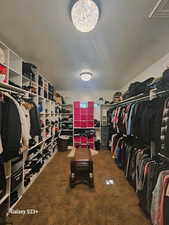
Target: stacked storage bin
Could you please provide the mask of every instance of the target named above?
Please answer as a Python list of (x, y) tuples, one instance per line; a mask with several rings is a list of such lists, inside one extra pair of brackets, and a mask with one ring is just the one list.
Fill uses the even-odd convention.
[[(85, 135), (85, 131), (87, 131), (86, 133), (91, 130), (94, 129), (94, 102), (89, 101), (87, 104), (81, 104), (80, 101), (76, 101), (75, 103), (74, 101), (74, 117), (73, 115), (74, 121), (73, 120), (74, 126), (74, 146), (80, 145), (81, 147), (85, 147), (85, 149), (87, 145), (90, 145), (90, 148), (94, 149), (94, 136), (89, 136)], [(79, 135), (76, 134), (79, 133)]]

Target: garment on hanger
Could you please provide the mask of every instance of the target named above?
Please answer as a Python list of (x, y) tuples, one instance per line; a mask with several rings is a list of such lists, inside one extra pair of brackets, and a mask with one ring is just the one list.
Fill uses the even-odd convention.
[(5, 174), (4, 165), (2, 157), (0, 157), (0, 199), (5, 195), (6, 189), (6, 183)]
[(30, 122), (29, 111), (26, 110), (24, 106), (21, 105), (23, 104), (19, 104), (15, 98), (9, 94), (7, 93), (4, 94), (9, 97), (9, 98), (13, 100), (13, 101), (16, 105), (19, 113), (21, 124), (21, 138), (20, 142), (21, 144), (20, 148), (20, 152), (22, 152), (28, 149), (30, 136)]
[(29, 146), (29, 140), (31, 139), (30, 132), (30, 117), (29, 110), (25, 108), (25, 107), (22, 103), (21, 106), (20, 106), (23, 113), (22, 113), (24, 117), (23, 119), (22, 132), (25, 134), (23, 135), (22, 136), (22, 142), (24, 146)]
[(7, 161), (17, 156), (18, 156), (20, 147), (21, 145), (21, 131), (22, 133), (21, 126), (21, 121), (20, 116), (16, 103), (9, 95), (5, 94), (4, 97), (4, 102), (2, 103), (1, 101), (0, 105), (1, 104), (0, 110), (1, 108), (0, 114), (2, 115), (1, 118), (1, 125), (2, 123), (1, 130), (1, 134), (3, 150), (2, 155), (5, 161)]
[(160, 152), (164, 155), (168, 157), (169, 157), (169, 97), (165, 102), (164, 107), (162, 119), (161, 130), (161, 150)]
[(40, 136), (41, 135), (41, 131), (40, 120), (36, 105), (34, 102), (30, 102), (33, 104), (33, 107), (30, 111), (30, 134), (32, 138), (36, 136)]

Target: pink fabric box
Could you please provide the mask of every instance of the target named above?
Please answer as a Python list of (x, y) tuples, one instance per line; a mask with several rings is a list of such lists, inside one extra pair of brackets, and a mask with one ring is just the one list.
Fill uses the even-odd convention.
[(88, 114), (87, 116), (87, 120), (93, 120), (94, 118), (93, 114)]
[(94, 149), (94, 144), (90, 144), (90, 149)]
[(93, 127), (94, 127), (94, 122), (92, 121), (88, 121), (87, 123), (87, 127), (90, 127), (88, 128)]
[(74, 121), (74, 127), (81, 127), (81, 121)]
[(74, 108), (80, 108), (80, 101), (76, 101), (78, 102), (74, 102)]
[(94, 109), (92, 108), (88, 108), (88, 114), (93, 114), (94, 113)]
[(85, 121), (81, 121), (81, 126), (82, 128), (86, 128), (87, 126), (87, 122)]
[(82, 135), (81, 139), (81, 143), (87, 143), (87, 137), (83, 137)]
[(86, 115), (87, 113), (87, 109), (83, 108), (81, 108), (80, 111), (81, 115)]
[(74, 116), (76, 114), (80, 115), (80, 108), (74, 108)]
[(94, 102), (89, 101), (88, 104), (88, 108), (94, 108)]
[(75, 144), (76, 143), (80, 143), (81, 141), (81, 137), (79, 136), (75, 136), (74, 139)]
[(80, 120), (80, 114), (74, 114), (74, 120)]
[(94, 138), (95, 137), (89, 137), (89, 139), (88, 139), (90, 143), (92, 142), (93, 144)]
[(87, 119), (87, 115), (83, 115), (83, 114), (79, 117), (81, 117), (81, 120), (86, 120)]

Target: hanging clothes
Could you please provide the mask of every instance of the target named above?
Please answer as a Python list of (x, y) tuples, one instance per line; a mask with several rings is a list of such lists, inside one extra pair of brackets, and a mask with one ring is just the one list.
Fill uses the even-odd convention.
[(2, 157), (0, 157), (0, 199), (5, 195), (6, 189), (6, 183), (5, 172), (4, 165)]
[(29, 110), (24, 107), (26, 106), (22, 105), (21, 104), (22, 115), (23, 119), (22, 117), (22, 142), (24, 146), (29, 146), (29, 140), (31, 139), (30, 132), (30, 117)]
[(39, 116), (36, 105), (34, 102), (30, 102), (34, 105), (33, 106), (29, 113), (30, 113), (30, 134), (32, 138), (36, 136), (40, 136), (41, 134), (41, 129)]
[(164, 155), (168, 157), (169, 157), (169, 149), (168, 151), (169, 147), (169, 97), (165, 102), (164, 107), (162, 119), (161, 132), (161, 150), (160, 152)]
[(13, 99), (13, 101), (17, 107), (19, 113), (21, 124), (21, 138), (20, 142), (21, 144), (20, 148), (20, 152), (22, 152), (28, 149), (30, 136), (30, 120), (29, 111), (25, 109), (25, 107), (18, 103), (16, 99), (7, 93), (5, 93), (5, 96), (8, 96), (12, 101)]
[(5, 161), (7, 161), (17, 156), (18, 156), (20, 147), (21, 145), (21, 131), (22, 133), (21, 126), (21, 121), (18, 109), (16, 104), (13, 99), (6, 94), (4, 97), (4, 102), (2, 103), (0, 108), (1, 110), (0, 114), (2, 114), (1, 119), (1, 125), (2, 123), (1, 130), (1, 134), (3, 150), (2, 155)]

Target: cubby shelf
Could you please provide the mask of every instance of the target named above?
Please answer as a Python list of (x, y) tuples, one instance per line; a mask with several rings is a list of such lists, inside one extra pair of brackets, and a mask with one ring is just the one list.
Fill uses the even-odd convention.
[[(32, 98), (37, 107), (38, 108), (42, 103), (43, 112), (39, 113), (40, 119), (44, 123), (44, 127), (42, 128), (41, 133), (42, 138), (40, 141), (38, 137), (35, 137), (36, 144), (33, 146), (28, 148), (23, 154), (23, 158), (21, 161), (23, 172), (23, 178), (21, 184), (16, 188), (19, 194), (18, 199), (15, 203), (10, 206), (10, 201), (12, 190), (11, 189), (12, 165), (12, 161), (8, 161), (5, 165), (5, 175), (7, 183), (6, 188), (6, 193), (0, 200), (0, 204), (1, 204), (8, 200), (8, 206), (7, 210), (8, 212), (15, 207), (18, 202), (19, 202), (23, 195), (29, 188), (34, 182), (43, 170), (54, 156), (57, 150), (53, 152), (51, 149), (49, 150), (51, 155), (45, 162), (39, 172), (33, 176), (31, 181), (26, 188), (25, 186), (24, 188), (25, 168), (24, 170), (25, 161), (27, 157), (27, 153), (28, 153), (33, 149), (38, 147), (41, 150), (36, 153), (38, 154), (45, 148), (52, 146), (54, 147), (56, 144), (56, 139), (55, 135), (56, 131), (56, 126), (55, 122), (56, 118), (55, 109), (56, 105), (52, 97), (52, 93), (51, 88), (53, 88), (52, 83), (45, 78), (39, 71), (35, 75), (35, 79), (33, 80), (22, 74), (22, 65), (23, 59), (19, 56), (13, 51), (4, 44), (4, 43), (0, 42), (0, 47), (4, 53), (4, 59), (0, 58), (4, 62), (0, 61), (0, 65), (4, 66), (7, 72), (6, 77), (8, 79), (4, 80), (0, 79), (0, 91), (7, 91), (12, 93), (16, 93), (24, 96), (25, 95)], [(34, 87), (33, 92), (23, 89), (29, 87), (30, 83)], [(36, 154), (30, 157), (31, 160), (36, 157)], [(46, 122), (47, 118), (49, 122), (49, 126)], [(41, 80), (41, 85), (39, 82), (39, 77)], [(49, 128), (47, 133), (46, 128)]]

